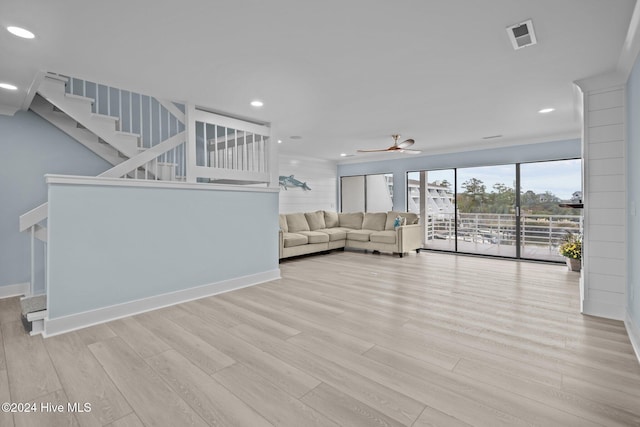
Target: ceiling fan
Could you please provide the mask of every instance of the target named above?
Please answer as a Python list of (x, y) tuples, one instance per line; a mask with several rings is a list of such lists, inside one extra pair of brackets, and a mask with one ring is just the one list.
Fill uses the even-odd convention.
[(398, 139), (401, 135), (395, 134), (391, 135), (394, 140), (394, 144), (386, 149), (377, 149), (361, 150), (357, 150), (357, 152), (400, 152), (402, 153), (417, 154), (422, 152), (419, 150), (411, 149), (407, 148), (411, 146), (416, 142), (412, 139), (408, 139), (403, 141), (399, 143)]

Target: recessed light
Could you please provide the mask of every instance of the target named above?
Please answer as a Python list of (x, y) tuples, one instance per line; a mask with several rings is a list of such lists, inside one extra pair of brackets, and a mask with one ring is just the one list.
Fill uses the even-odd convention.
[(542, 114), (550, 113), (551, 112), (555, 111), (555, 108), (545, 108), (538, 111), (538, 112)]
[(8, 90), (10, 90), (14, 91), (18, 89), (15, 85), (10, 84), (6, 83), (0, 83), (0, 88)]
[(254, 107), (261, 107), (265, 104), (262, 101), (258, 100), (255, 100), (251, 101), (250, 105)]
[(282, 140), (278, 139), (277, 142), (279, 144), (283, 143), (282, 142)]
[(341, 153), (340, 155), (341, 157), (345, 157), (348, 155), (345, 153)]
[(35, 38), (35, 35), (31, 32), (23, 28), (14, 26), (9, 26), (8, 28), (7, 26), (7, 31), (18, 37), (24, 38), (27, 39), (31, 39)]

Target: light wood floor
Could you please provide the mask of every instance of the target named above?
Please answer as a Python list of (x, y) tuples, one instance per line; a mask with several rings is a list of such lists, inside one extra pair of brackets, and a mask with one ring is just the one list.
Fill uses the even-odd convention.
[(560, 266), (429, 253), (413, 254), (404, 258), (347, 251), (282, 262), (280, 280), (47, 339), (27, 336), (20, 325), (17, 299), (0, 300), (0, 401), (16, 402), (91, 403), (91, 413), (0, 414), (0, 426), (187, 426), (415, 426), (640, 426), (640, 368), (622, 323), (578, 314), (578, 275)]

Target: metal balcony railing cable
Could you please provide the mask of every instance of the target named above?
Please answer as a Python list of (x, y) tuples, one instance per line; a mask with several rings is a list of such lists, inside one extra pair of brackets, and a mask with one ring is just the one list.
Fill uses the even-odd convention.
[[(457, 217), (452, 214), (428, 214), (425, 223), (425, 241), (428, 248), (430, 244), (437, 247), (437, 241), (454, 241), (493, 246), (515, 246), (517, 241), (516, 236), (516, 216), (512, 214), (458, 213)], [(535, 250), (539, 253), (543, 251), (549, 254), (545, 259), (562, 260), (557, 252), (564, 236), (568, 233), (582, 233), (582, 215), (521, 215), (520, 220), (520, 245), (526, 257), (528, 249)]]

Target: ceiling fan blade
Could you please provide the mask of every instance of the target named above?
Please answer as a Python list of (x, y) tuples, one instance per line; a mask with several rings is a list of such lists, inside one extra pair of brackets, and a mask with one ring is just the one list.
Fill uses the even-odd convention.
[(413, 145), (416, 142), (412, 139), (409, 139), (397, 144), (398, 145), (396, 146), (402, 149), (407, 148)]
[(421, 150), (407, 149), (401, 149), (400, 151), (401, 153), (414, 154), (418, 154), (422, 152)]
[(382, 152), (391, 151), (388, 149), (378, 149), (362, 150), (360, 149), (356, 151), (359, 152)]

